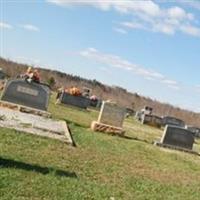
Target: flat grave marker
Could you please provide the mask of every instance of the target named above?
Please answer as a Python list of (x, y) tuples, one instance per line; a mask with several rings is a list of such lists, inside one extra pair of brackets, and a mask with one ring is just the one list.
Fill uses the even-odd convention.
[(14, 110), (6, 108), (1, 108), (0, 111), (0, 119), (1, 117), (0, 123), (0, 127), (2, 127), (6, 128), (13, 129), (24, 132), (24, 133), (28, 133), (45, 137), (47, 137), (59, 140), (71, 145), (74, 145), (74, 141), (71, 134), (69, 129), (65, 121), (60, 120), (56, 120), (32, 114), (29, 114)]

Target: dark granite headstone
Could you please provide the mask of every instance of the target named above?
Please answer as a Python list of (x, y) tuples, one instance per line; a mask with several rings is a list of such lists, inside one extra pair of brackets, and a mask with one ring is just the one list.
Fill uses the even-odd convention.
[(130, 116), (134, 116), (135, 115), (135, 111), (134, 110), (130, 108), (126, 108), (126, 113)]
[(87, 109), (87, 108), (90, 104), (90, 99), (83, 96), (74, 96), (67, 93), (62, 93), (62, 95), (60, 97), (60, 101), (61, 103), (70, 105), (85, 109)]
[(187, 126), (187, 129), (193, 133), (195, 137), (200, 138), (200, 128), (198, 127), (191, 126)]
[(5, 73), (2, 73), (4, 72), (0, 70), (0, 80), (4, 80), (6, 77)]
[(172, 146), (179, 148), (188, 149), (188, 150), (192, 150), (194, 141), (194, 137), (192, 132), (184, 128), (173, 126), (166, 126), (164, 133), (161, 139), (161, 144), (164, 144)]
[(161, 127), (162, 123), (162, 118), (158, 116), (154, 115), (152, 115), (144, 114), (142, 117), (142, 124), (145, 124), (157, 127)]
[(98, 103), (98, 99), (92, 100), (94, 99), (90, 99), (90, 106), (92, 107), (96, 107)]
[(170, 125), (174, 126), (183, 127), (184, 129), (185, 125), (185, 122), (182, 120), (174, 117), (166, 116), (164, 116), (162, 122), (163, 120), (163, 126)]
[(11, 80), (7, 82), (1, 98), (2, 101), (5, 101), (29, 107), (36, 109), (47, 111), (50, 95), (50, 90), (48, 86), (42, 84), (34, 83), (35, 82), (30, 83), (24, 80), (18, 79), (14, 80)]
[(90, 100), (90, 106), (92, 107), (96, 107), (94, 108), (100, 109), (102, 104), (102, 100), (98, 99), (96, 100)]

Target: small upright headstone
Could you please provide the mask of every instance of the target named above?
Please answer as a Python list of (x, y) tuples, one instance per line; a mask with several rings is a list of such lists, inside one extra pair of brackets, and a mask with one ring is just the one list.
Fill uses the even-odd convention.
[(187, 129), (193, 133), (196, 138), (200, 138), (200, 128), (199, 127), (191, 126), (187, 126)]
[(139, 111), (137, 111), (135, 116), (137, 120), (142, 121), (142, 120), (145, 114), (146, 115), (152, 115), (153, 111), (153, 108), (148, 106), (145, 106), (144, 108)]
[(128, 116), (132, 116), (133, 117), (135, 115), (135, 111), (134, 110), (130, 108), (126, 108), (126, 115)]
[(93, 121), (91, 126), (92, 130), (97, 131), (111, 133), (122, 135), (124, 132), (122, 128), (124, 119), (125, 118), (126, 110), (123, 108), (118, 106), (114, 103), (108, 102), (103, 102), (101, 108), (100, 113), (98, 119), (98, 121)]
[(162, 125), (162, 118), (158, 116), (154, 115), (150, 115), (144, 114), (142, 117), (142, 124), (146, 124), (152, 126), (160, 128)]
[(5, 73), (0, 69), (0, 80), (4, 80), (6, 77)]
[(186, 151), (192, 151), (194, 142), (194, 137), (192, 132), (184, 128), (179, 127), (175, 126), (166, 126), (162, 137), (160, 142), (156, 143), (156, 144), (160, 146), (167, 147), (174, 149)]
[(165, 116), (164, 118), (163, 116), (163, 126), (170, 125), (174, 126), (183, 127), (184, 129), (185, 125), (185, 122), (183, 120), (173, 117), (169, 116)]
[(28, 107), (40, 110), (47, 111), (50, 95), (50, 90), (48, 86), (42, 84), (34, 83), (35, 82), (30, 83), (24, 80), (20, 79), (15, 79), (17, 80), (11, 80), (7, 82), (2, 95), (1, 100), (4, 101), (19, 105)]
[(59, 100), (59, 102), (66, 105), (69, 105), (77, 107), (84, 109), (88, 109), (87, 108), (90, 104), (90, 99), (86, 97), (82, 96), (74, 96), (68, 93), (64, 92), (60, 95)]
[(5, 83), (6, 75), (5, 74), (1, 69), (0, 67), (0, 91), (3, 90)]

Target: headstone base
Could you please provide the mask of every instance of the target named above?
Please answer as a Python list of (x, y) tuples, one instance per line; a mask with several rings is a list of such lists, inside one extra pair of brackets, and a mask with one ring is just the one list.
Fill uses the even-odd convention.
[(115, 135), (124, 136), (125, 132), (122, 128), (109, 125), (97, 122), (98, 121), (93, 121), (91, 125), (91, 129), (94, 131), (102, 132)]
[(198, 155), (200, 156), (200, 153), (195, 151), (183, 148), (176, 146), (171, 145), (158, 142), (154, 142), (154, 145), (165, 148), (169, 148), (169, 149), (181, 151), (193, 154)]
[(21, 105), (16, 104), (4, 101), (0, 101), (0, 107), (4, 108), (8, 108), (10, 109), (19, 111), (24, 113), (28, 113), (36, 115), (41, 116), (48, 118), (52, 117), (51, 116), (51, 113), (44, 111), (36, 109), (29, 107), (28, 107)]

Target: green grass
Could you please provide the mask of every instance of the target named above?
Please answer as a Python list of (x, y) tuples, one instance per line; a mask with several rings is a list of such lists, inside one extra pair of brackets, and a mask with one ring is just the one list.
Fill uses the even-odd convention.
[[(91, 121), (97, 119), (98, 113), (95, 111), (85, 111), (71, 107), (59, 106), (54, 104), (54, 97), (52, 97), (49, 110), (52, 113), (54, 118), (64, 119), (69, 123), (74, 138), (77, 144), (77, 148), (71, 147), (61, 142), (54, 140), (31, 135), (11, 130), (0, 128), (0, 199), (12, 200), (17, 199), (21, 200), (26, 199), (40, 199), (55, 200), (59, 199), (74, 200), (95, 200), (126, 199), (124, 200), (141, 199), (187, 200), (195, 200), (199, 199), (200, 193), (200, 157), (186, 153), (160, 148), (152, 145), (152, 142), (160, 138), (162, 134), (161, 130), (142, 125), (132, 119), (128, 119), (124, 124), (126, 131), (126, 135), (133, 139), (126, 139), (93, 132), (89, 129)], [(194, 148), (199, 149), (199, 142), (198, 140)]]

